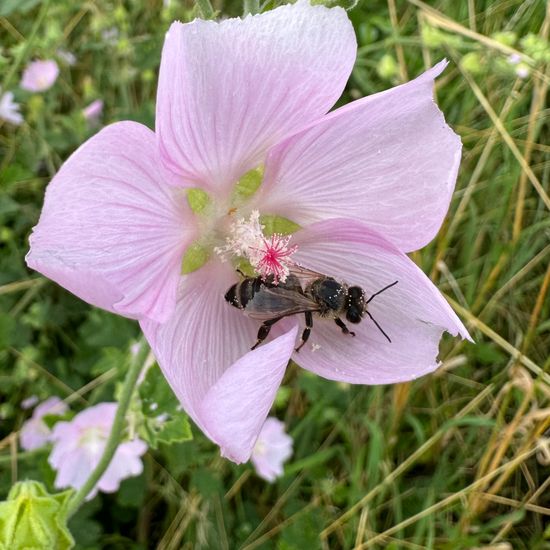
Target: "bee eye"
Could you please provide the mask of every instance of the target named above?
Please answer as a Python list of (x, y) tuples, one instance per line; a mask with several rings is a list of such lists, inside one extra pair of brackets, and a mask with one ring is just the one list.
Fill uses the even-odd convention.
[(346, 319), (351, 323), (352, 323), (356, 324), (360, 322), (362, 318), (361, 312), (355, 308), (352, 307), (347, 310), (346, 315)]

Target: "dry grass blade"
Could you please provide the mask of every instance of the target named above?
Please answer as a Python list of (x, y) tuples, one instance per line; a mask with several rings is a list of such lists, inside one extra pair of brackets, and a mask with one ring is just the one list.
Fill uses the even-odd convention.
[[(383, 482), (379, 484), (321, 532), (321, 538), (325, 538), (342, 524), (350, 519), (356, 512), (362, 508), (387, 486), (415, 464), (418, 459), (429, 449), (439, 441), (447, 432), (443, 430), (439, 430), (385, 478)], [(467, 405), (452, 418), (459, 419), (465, 416), (478, 407), (492, 392), (493, 386), (489, 385), (482, 391)]]
[(495, 112), (487, 99), (477, 84), (468, 72), (460, 68), (462, 74), (468, 83), (480, 103), (488, 115), (504, 141), (508, 146), (524, 172), (546, 206), (550, 211), (550, 198), (547, 194), (544, 188), (519, 150), (514, 141), (504, 126), (501, 120)]
[(506, 55), (517, 54), (521, 54), (523, 58), (532, 63), (535, 61), (513, 48), (484, 35), (469, 29), (449, 18), (420, 0), (407, 0), (409, 3), (414, 5), (420, 9), (427, 21), (436, 26), (469, 38), (488, 47), (499, 51)]
[(503, 472), (514, 469), (530, 457), (536, 452), (536, 447), (511, 460), (495, 470), (458, 492), (453, 494), (385, 531), (376, 535), (366, 542), (355, 548), (354, 550), (362, 550), (368, 548), (381, 541), (386, 537), (405, 528), (415, 523), (423, 518), (443, 509), (452, 504), (462, 499), (465, 495), (491, 480)]
[(453, 299), (446, 295), (446, 298), (457, 312), (466, 319), (469, 325), (478, 329), (504, 350), (513, 358), (522, 364), (542, 379), (545, 383), (550, 384), (550, 375), (547, 373), (538, 365), (519, 350), (485, 324), (477, 317), (461, 306)]

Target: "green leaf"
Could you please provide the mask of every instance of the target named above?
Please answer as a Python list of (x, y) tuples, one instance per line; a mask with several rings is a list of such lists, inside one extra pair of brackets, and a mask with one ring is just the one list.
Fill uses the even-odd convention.
[(209, 259), (210, 255), (209, 251), (203, 246), (197, 243), (194, 243), (189, 246), (184, 254), (182, 262), (182, 274), (188, 274), (194, 272), (204, 265)]
[(50, 430), (54, 427), (57, 422), (64, 421), (70, 421), (75, 415), (75, 413), (71, 411), (67, 411), (64, 415), (54, 414), (47, 414), (42, 417), (42, 421)]
[(190, 440), (192, 436), (191, 428), (186, 413), (181, 410), (180, 404), (161, 372), (158, 366), (154, 365), (148, 370), (144, 380), (139, 387), (139, 395), (141, 402), (142, 423), (138, 430), (141, 436), (151, 447), (156, 449), (160, 443), (170, 444)]
[(116, 496), (117, 503), (121, 506), (131, 508), (138, 508), (142, 505), (147, 489), (147, 485), (145, 475), (142, 475), (125, 479), (121, 484)]
[(293, 234), (301, 228), (298, 224), (284, 217), (275, 215), (262, 215), (260, 218), (260, 222), (264, 227), (264, 235), (268, 237), (274, 234), (287, 235)]
[(35, 481), (26, 481), (15, 484), (10, 491), (7, 501), (0, 503), (0, 548), (4, 550), (49, 550), (54, 548), (60, 550), (71, 549), (74, 545), (74, 540), (67, 527), (67, 504), (73, 493), (72, 490), (54, 494), (49, 494), (43, 484)]
[(187, 190), (187, 200), (192, 210), (197, 214), (203, 213), (208, 206), (210, 205), (211, 201), (210, 197), (207, 192), (200, 188), (191, 188)]

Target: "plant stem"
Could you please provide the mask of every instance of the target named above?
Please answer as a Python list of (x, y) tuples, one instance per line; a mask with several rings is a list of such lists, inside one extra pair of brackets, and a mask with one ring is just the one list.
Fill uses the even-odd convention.
[(25, 451), (19, 452), (14, 455), (10, 454), (6, 454), (0, 455), (0, 464), (7, 463), (11, 462), (15, 458), (16, 461), (24, 460), (29, 458), (33, 458), (42, 453), (46, 450), (42, 448), (30, 451)]
[(47, 13), (50, 4), (50, 0), (43, 1), (43, 3), (39, 13), (29, 34), (26, 38), (23, 46), (20, 50), (14, 61), (10, 64), (10, 68), (6, 72), (2, 82), (1, 89), (6, 90), (10, 85), (13, 77), (19, 68), (19, 67), (25, 58), (27, 53), (31, 49), (35, 37)]
[(78, 509), (89, 493), (96, 485), (108, 467), (119, 445), (129, 404), (140, 373), (148, 355), (149, 351), (149, 346), (142, 342), (138, 354), (131, 363), (124, 382), (115, 417), (106, 445), (105, 449), (98, 464), (84, 484), (72, 498), (68, 506), (68, 517), (72, 516)]
[(211, 0), (195, 0), (198, 10), (200, 14), (203, 19), (212, 19), (214, 16), (214, 10), (210, 1)]

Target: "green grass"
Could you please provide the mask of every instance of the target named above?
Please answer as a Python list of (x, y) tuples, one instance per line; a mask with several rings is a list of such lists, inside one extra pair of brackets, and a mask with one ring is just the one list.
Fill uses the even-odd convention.
[[(550, 439), (550, 299), (550, 219), (548, 212), (550, 165), (548, 87), (550, 62), (533, 45), (533, 35), (548, 40), (550, 13), (543, 0), (441, 0), (434, 2), (381, 0), (361, 3), (350, 12), (360, 45), (357, 63), (342, 102), (385, 89), (415, 75), (444, 56), (452, 62), (436, 86), (439, 105), (464, 142), (463, 161), (449, 216), (435, 241), (412, 257), (443, 291), (471, 330), (476, 345), (446, 338), (441, 348), (442, 369), (415, 382), (384, 387), (347, 386), (317, 378), (295, 367), (289, 370), (273, 411), (287, 422), (296, 449), (283, 478), (271, 486), (257, 478), (249, 465), (237, 466), (218, 457), (218, 450), (194, 428), (194, 441), (161, 447), (147, 454), (145, 474), (124, 483), (117, 495), (99, 496), (76, 515), (71, 526), (80, 548), (133, 548), (308, 549), (323, 548), (453, 549), (492, 548), (501, 550), (549, 548), (550, 482), (542, 448)], [(192, 19), (192, 7), (173, 0), (170, 10), (158, 0), (127, 2), (111, 0), (41, 2), (26, 0), (8, 14), (10, 2), (0, 2), (0, 83), (4, 89), (15, 89), (27, 122), (17, 129), (5, 124), (0, 129), (0, 497), (4, 497), (13, 481), (27, 477), (53, 482), (44, 452), (17, 454), (16, 435), (25, 417), (19, 403), (30, 395), (71, 397), (75, 411), (85, 404), (112, 398), (116, 382), (122, 380), (125, 349), (138, 333), (136, 324), (93, 309), (24, 266), (28, 233), (38, 218), (46, 185), (63, 160), (91, 134), (79, 111), (98, 96), (106, 102), (105, 123), (128, 118), (153, 126), (156, 79), (163, 35), (171, 19)], [(65, 65), (54, 89), (35, 97), (16, 89), (23, 66), (34, 57), (51, 57), (59, 47), (73, 52), (79, 60), (72, 69)], [(520, 80), (505, 59), (517, 50), (533, 61), (529, 77)], [(240, 3), (214, 3), (221, 14), (239, 15)], [(101, 34), (114, 26), (120, 31), (119, 43), (109, 44)]]

